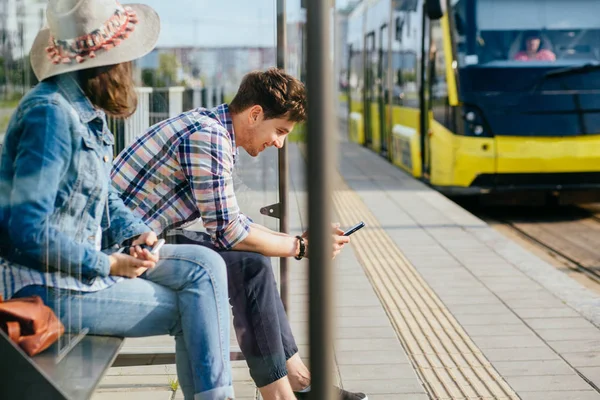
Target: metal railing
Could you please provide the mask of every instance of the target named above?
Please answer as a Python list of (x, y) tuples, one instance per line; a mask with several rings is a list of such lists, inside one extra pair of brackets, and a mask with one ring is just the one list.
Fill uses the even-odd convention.
[(187, 88), (179, 86), (162, 88), (142, 87), (136, 88), (138, 96), (138, 106), (134, 114), (125, 120), (107, 118), (109, 128), (115, 136), (115, 156), (142, 134), (151, 126), (188, 110), (199, 107), (211, 108), (224, 103), (224, 91), (223, 87), (213, 88)]

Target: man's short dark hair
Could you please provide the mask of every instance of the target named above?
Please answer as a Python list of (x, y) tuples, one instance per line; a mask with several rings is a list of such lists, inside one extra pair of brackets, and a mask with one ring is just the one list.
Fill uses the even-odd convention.
[(249, 73), (244, 77), (236, 95), (229, 105), (231, 113), (240, 113), (249, 108), (255, 105), (260, 105), (263, 109), (265, 119), (284, 118), (290, 121), (297, 122), (303, 122), (306, 118), (306, 93), (304, 84), (292, 76), (276, 68), (271, 68), (266, 71), (257, 71)]

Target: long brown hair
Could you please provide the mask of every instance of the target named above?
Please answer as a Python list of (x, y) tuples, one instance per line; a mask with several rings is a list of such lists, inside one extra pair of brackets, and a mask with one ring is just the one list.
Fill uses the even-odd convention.
[(132, 74), (132, 62), (126, 62), (118, 64), (100, 67), (81, 70), (77, 72), (78, 81), (82, 89), (93, 105), (101, 109), (109, 116), (116, 118), (126, 118), (133, 114), (137, 107), (137, 95), (135, 90), (135, 86)]

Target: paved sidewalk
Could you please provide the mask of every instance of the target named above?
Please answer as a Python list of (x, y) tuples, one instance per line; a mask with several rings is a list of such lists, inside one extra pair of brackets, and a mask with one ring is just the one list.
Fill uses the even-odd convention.
[[(600, 373), (600, 298), (564, 274), (499, 233), (443, 196), (417, 181), (370, 151), (350, 143), (341, 143), (341, 173), (348, 186), (368, 208), (395, 246), (451, 313), (493, 367), (522, 399), (599, 399)], [(439, 365), (445, 370), (452, 371), (449, 365)], [(422, 366), (417, 358), (415, 365)]]

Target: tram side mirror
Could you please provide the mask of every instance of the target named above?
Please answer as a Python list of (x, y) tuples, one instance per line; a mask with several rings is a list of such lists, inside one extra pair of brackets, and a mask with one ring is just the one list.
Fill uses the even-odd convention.
[(441, 18), (445, 14), (446, 8), (446, 0), (426, 0), (426, 13), (430, 20), (437, 20)]

